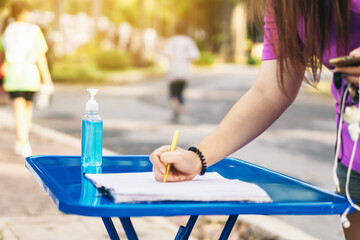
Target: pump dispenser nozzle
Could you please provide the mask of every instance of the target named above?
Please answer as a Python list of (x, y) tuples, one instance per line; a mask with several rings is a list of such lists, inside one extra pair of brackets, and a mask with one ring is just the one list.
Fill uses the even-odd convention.
[(86, 106), (86, 111), (98, 111), (98, 104), (95, 99), (95, 95), (97, 94), (98, 90), (99, 89), (89, 89), (91, 88), (87, 89), (88, 92), (89, 90), (90, 96), (90, 100), (87, 101)]
[(98, 90), (96, 89), (87, 89), (90, 94), (90, 98), (86, 104), (86, 113), (82, 119), (81, 142), (81, 163), (83, 167), (100, 167), (102, 163), (102, 153), (103, 131), (103, 123), (101, 118), (98, 113), (98, 104), (95, 99), (95, 96)]

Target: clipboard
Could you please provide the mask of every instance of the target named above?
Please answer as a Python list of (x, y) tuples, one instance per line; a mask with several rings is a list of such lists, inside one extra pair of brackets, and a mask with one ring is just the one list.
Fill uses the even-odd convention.
[(84, 173), (84, 177), (94, 185), (98, 189), (101, 194), (110, 198), (115, 203), (157, 202), (166, 201), (187, 201), (194, 202), (198, 201), (205, 202), (218, 201), (227, 202), (231, 201), (244, 202), (271, 202), (272, 200), (265, 191), (255, 184), (242, 181), (235, 179), (227, 179), (215, 172), (210, 172), (203, 176), (196, 176), (192, 181), (172, 182), (162, 182), (156, 181), (153, 172), (146, 172), (138, 173), (114, 173), (110, 174), (88, 173)]

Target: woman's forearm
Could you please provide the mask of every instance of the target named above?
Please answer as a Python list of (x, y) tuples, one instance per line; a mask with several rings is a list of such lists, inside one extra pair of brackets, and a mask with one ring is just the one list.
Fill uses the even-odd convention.
[(280, 90), (277, 84), (276, 72), (273, 72), (272, 67), (277, 67), (272, 63), (267, 63), (262, 69), (257, 81), (251, 89), (243, 96), (238, 100), (223, 120), (211, 134), (204, 138), (198, 146), (204, 155), (208, 165), (211, 165), (227, 156), (244, 146), (258, 136), (270, 126), (287, 108), (294, 100), (300, 88), (302, 77), (287, 90), (288, 97)]
[(258, 136), (265, 130), (284, 112), (288, 105), (288, 104), (277, 105), (259, 94), (256, 90), (251, 89), (235, 104), (223, 120), (210, 135), (207, 136), (198, 146), (206, 157), (207, 164), (211, 165), (229, 155), (242, 147)]
[(45, 54), (41, 56), (37, 62), (37, 64), (42, 80), (44, 84), (51, 85), (52, 83), (51, 75), (49, 69), (47, 60)]

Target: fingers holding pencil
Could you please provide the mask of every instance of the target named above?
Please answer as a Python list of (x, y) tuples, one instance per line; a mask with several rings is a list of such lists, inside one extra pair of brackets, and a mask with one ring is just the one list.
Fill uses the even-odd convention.
[(170, 170), (167, 178), (167, 182), (175, 182), (182, 181), (191, 180), (200, 172), (199, 169), (201, 169), (201, 164), (196, 155), (192, 152), (183, 149), (178, 147), (177, 146), (176, 151), (170, 151), (170, 147), (168, 144), (167, 146), (163, 146), (155, 150), (150, 156), (150, 160), (153, 164), (153, 171), (155, 175), (155, 179), (162, 182), (166, 171), (166, 167), (171, 164)]
[[(174, 134), (170, 148), (170, 151), (174, 151), (176, 150), (176, 146), (178, 139), (179, 135), (179, 131), (177, 129), (174, 133)], [(167, 166), (166, 165), (166, 170), (163, 178), (163, 182), (166, 182), (168, 177), (171, 166), (169, 162)]]
[[(168, 159), (163, 157), (163, 153), (170, 152), (171, 148), (171, 146), (170, 145), (167, 145), (160, 147), (153, 152), (150, 156), (150, 161), (152, 162), (153, 166), (153, 171), (155, 175), (156, 180), (161, 181), (163, 182), (166, 173), (167, 171), (167, 175), (166, 180), (171, 181), (176, 181), (174, 178), (174, 173), (173, 175), (174, 170), (169, 170), (171, 169), (167, 167), (170, 167), (171, 163), (174, 158), (172, 158)], [(170, 179), (169, 177), (170, 174)]]
[(168, 163), (162, 161), (161, 159), (161, 155), (166, 152), (170, 151), (170, 145), (166, 145), (161, 147), (153, 151), (149, 158), (153, 165), (153, 169), (160, 173), (160, 174), (164, 175), (166, 171), (166, 167)]

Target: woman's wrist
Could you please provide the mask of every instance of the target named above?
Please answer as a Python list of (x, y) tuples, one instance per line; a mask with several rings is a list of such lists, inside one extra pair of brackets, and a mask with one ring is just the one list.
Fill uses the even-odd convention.
[(43, 80), (43, 84), (52, 85), (53, 84), (52, 79), (50, 75), (46, 75), (42, 76)]
[(193, 164), (193, 168), (192, 172), (194, 175), (195, 176), (199, 174), (200, 174), (202, 167), (201, 163), (198, 156), (197, 155), (197, 154), (191, 151), (187, 151)]
[(193, 153), (196, 163), (196, 172), (200, 174), (198, 175), (204, 175), (206, 171), (207, 167), (206, 160), (202, 152), (196, 147), (191, 147), (187, 150)]

